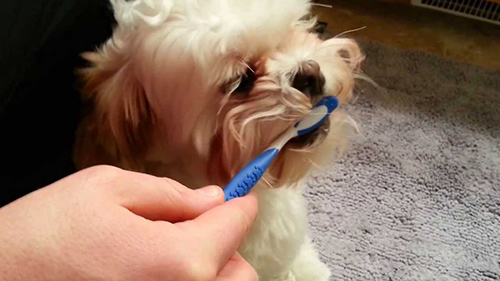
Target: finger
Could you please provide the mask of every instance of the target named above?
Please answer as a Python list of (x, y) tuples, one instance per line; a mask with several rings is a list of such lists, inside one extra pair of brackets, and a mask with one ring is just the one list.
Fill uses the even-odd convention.
[(160, 178), (136, 172), (123, 171), (115, 181), (118, 186), (115, 192), (115, 199), (119, 205), (140, 216), (150, 220), (163, 220), (175, 223), (181, 221), (192, 219), (212, 208), (224, 202), (224, 196), (221, 188), (216, 186), (209, 186), (194, 190), (190, 189), (179, 183), (173, 180), (165, 178)]
[(243, 259), (240, 254), (236, 253), (227, 263), (218, 274), (218, 275), (215, 281), (256, 281), (259, 279), (257, 274), (255, 270), (247, 261)]
[(204, 249), (199, 254), (200, 261), (207, 261), (214, 262), (218, 272), (235, 253), (243, 241), (256, 217), (258, 208), (257, 199), (254, 193), (251, 193), (246, 196), (232, 200), (214, 208), (202, 214), (194, 220), (178, 223), (175, 226), (179, 227), (183, 232), (194, 236), (192, 240)]

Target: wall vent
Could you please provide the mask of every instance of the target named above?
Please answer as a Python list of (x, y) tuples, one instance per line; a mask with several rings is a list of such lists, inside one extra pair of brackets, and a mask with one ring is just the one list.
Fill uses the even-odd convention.
[(465, 17), (476, 19), (500, 25), (500, 1), (496, 0), (426, 0), (411, 0), (413, 5), (428, 8), (445, 12)]

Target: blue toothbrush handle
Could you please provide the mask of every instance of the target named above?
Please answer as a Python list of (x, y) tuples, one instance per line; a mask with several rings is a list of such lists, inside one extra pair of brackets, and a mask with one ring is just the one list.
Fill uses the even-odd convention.
[(263, 175), (265, 171), (278, 153), (280, 149), (272, 148), (265, 151), (253, 160), (248, 164), (234, 177), (224, 189), (225, 201), (228, 201), (235, 198), (244, 196), (250, 192), (250, 191), (255, 185)]

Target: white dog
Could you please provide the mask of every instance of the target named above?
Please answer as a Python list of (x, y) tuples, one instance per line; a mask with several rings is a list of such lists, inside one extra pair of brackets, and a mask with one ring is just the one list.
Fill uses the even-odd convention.
[[(80, 169), (97, 164), (109, 164), (128, 169), (171, 178), (193, 188), (214, 184), (224, 187), (239, 170), (309, 112), (313, 104), (326, 95), (335, 95), (343, 104), (351, 97), (359, 65), (363, 58), (355, 41), (337, 38), (323, 41), (310, 31), (316, 22), (308, 17), (311, 4), (305, 0), (111, 0), (118, 23), (112, 38), (97, 51), (83, 55), (92, 65), (81, 72), (85, 82), (84, 97), (90, 107), (79, 129), (75, 150), (75, 161)], [(259, 197), (259, 216), (240, 252), (257, 271), (261, 280), (329, 280), (329, 270), (320, 260), (306, 233), (307, 215), (301, 184), (315, 164), (339, 154), (346, 148), (347, 140), (344, 130), (349, 118), (336, 110), (327, 123), (312, 133), (292, 141), (286, 146), (254, 189)]]

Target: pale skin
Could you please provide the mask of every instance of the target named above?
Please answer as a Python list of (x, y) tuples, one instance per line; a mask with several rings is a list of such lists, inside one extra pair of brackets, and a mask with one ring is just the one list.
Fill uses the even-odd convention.
[(81, 171), (26, 196), (0, 209), (0, 280), (16, 281), (21, 280), (150, 280), (251, 281), (258, 280), (255, 270), (238, 254), (237, 250), (255, 219), (257, 212), (257, 200), (253, 194), (224, 203), (224, 197), (220, 187), (210, 186), (197, 190), (192, 190), (170, 179), (160, 178), (106, 166), (98, 166)]

